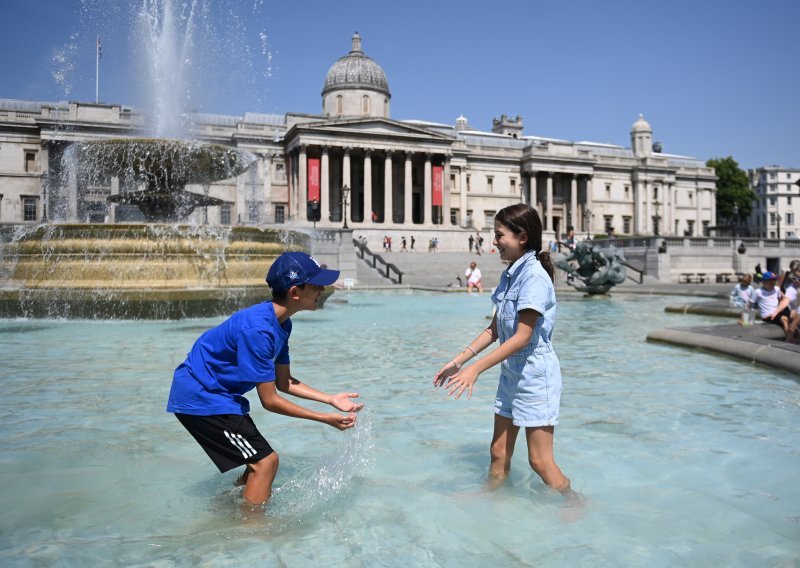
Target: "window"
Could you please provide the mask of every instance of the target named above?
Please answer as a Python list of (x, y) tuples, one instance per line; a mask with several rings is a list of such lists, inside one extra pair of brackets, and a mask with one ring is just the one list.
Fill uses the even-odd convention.
[(225, 225), (231, 225), (231, 204), (222, 204), (220, 207), (220, 224)]
[(792, 198), (793, 197), (789, 196), (787, 198), (787, 205), (791, 205), (792, 203)]
[(702, 221), (702, 224), (703, 236), (708, 237), (710, 236), (710, 222), (708, 221)]
[(513, 179), (513, 177), (510, 181), (510, 192), (513, 194), (517, 193), (516, 192), (516, 179)]
[(653, 200), (656, 201), (659, 199), (659, 187), (654, 187), (653, 190)]
[(467, 174), (466, 179), (467, 190), (468, 192), (471, 191), (471, 178), (470, 174)]
[(37, 160), (37, 152), (29, 150), (25, 152), (25, 172), (36, 172), (39, 170)]
[[(610, 234), (613, 230), (613, 216), (609, 215), (605, 215), (604, 218), (604, 229), (607, 234)], [(611, 187), (607, 184), (607, 188)]]
[(452, 225), (457, 225), (458, 223), (459, 209), (451, 209), (450, 212), (450, 221)]
[(285, 205), (275, 205), (275, 224), (281, 224), (285, 223)]
[(473, 210), (467, 210), (466, 223), (466, 228), (472, 228), (473, 224)]
[(487, 192), (489, 192), (489, 193), (493, 192), (493, 177), (488, 175), (486, 179), (487, 183)]
[(37, 221), (37, 197), (23, 197), (22, 200), (23, 217), (23, 221)]
[(606, 183), (605, 185), (606, 195), (608, 197), (610, 197), (611, 191), (611, 185), (610, 183)]
[(343, 99), (342, 95), (337, 95), (336, 102), (336, 114), (340, 116), (343, 114)]
[(286, 180), (285, 164), (281, 162), (275, 163), (275, 182), (281, 182)]
[(362, 98), (362, 113), (366, 115), (367, 114), (369, 114), (370, 110), (370, 101), (368, 96), (364, 95)]
[(451, 189), (456, 188), (456, 176), (455, 174), (451, 174), (450, 179), (450, 187)]
[(496, 214), (496, 211), (484, 210), (484, 226), (494, 229), (494, 218)]
[(687, 236), (693, 236), (694, 234), (694, 224), (695, 224), (694, 220), (687, 220), (687, 230), (686, 232)]
[(775, 213), (770, 213), (769, 216), (769, 225), (775, 225), (776, 223), (776, 217)]
[(794, 225), (794, 214), (791, 212), (787, 212), (786, 215), (786, 224), (789, 225)]
[(776, 205), (776, 201), (775, 197), (771, 197), (770, 200), (770, 204), (771, 206), (775, 206)]
[(631, 234), (631, 225), (632, 217), (630, 216), (623, 216), (623, 234)]
[(770, 172), (769, 174), (769, 178), (772, 179), (776, 179), (777, 174), (774, 172)]
[(626, 199), (630, 197), (630, 187), (629, 185), (625, 185), (624, 188), (625, 197)]

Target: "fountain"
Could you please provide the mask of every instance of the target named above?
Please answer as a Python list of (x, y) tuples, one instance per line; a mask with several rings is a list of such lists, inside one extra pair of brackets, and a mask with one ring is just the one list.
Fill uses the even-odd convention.
[[(35, 227), (10, 227), (0, 232), (0, 317), (161, 318), (219, 315), (262, 299), (268, 292), (262, 279), (273, 259), (288, 247), (308, 251), (309, 237), (287, 231), (249, 227), (210, 226), (186, 221), (196, 208), (222, 205), (223, 200), (208, 194), (210, 183), (235, 178), (246, 171), (257, 157), (237, 148), (187, 139), (187, 104), (191, 104), (191, 93), (203, 90), (191, 81), (192, 50), (199, 35), (196, 28), (203, 17), (209, 19), (209, 9), (197, 0), (174, 7), (172, 0), (145, 0), (134, 13), (137, 41), (144, 46), (149, 110), (154, 119), (149, 129), (155, 136), (104, 138), (72, 143), (63, 153), (60, 175), (46, 181), (52, 222)], [(84, 186), (109, 188), (107, 202), (134, 212), (144, 223), (67, 223), (65, 212), (77, 210), (77, 179), (90, 180)], [(187, 185), (197, 185), (204, 193), (187, 190)]]
[(601, 247), (588, 242), (578, 242), (569, 255), (554, 259), (557, 267), (566, 272), (575, 289), (588, 295), (596, 295), (607, 294), (616, 285), (625, 282), (627, 261), (623, 252), (612, 245)]

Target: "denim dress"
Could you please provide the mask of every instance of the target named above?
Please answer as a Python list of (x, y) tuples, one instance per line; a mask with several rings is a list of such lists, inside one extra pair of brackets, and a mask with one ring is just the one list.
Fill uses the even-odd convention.
[(495, 308), (498, 335), (501, 344), (513, 336), (517, 328), (520, 310), (531, 309), (541, 314), (536, 321), (533, 335), (528, 345), (501, 363), (501, 375), (495, 402), (495, 413), (511, 419), (514, 425), (522, 427), (555, 426), (558, 421), (562, 381), (559, 361), (552, 347), (551, 340), (556, 317), (556, 300), (554, 287), (550, 277), (540, 263), (534, 251), (530, 251), (511, 265), (503, 274), (492, 298)]

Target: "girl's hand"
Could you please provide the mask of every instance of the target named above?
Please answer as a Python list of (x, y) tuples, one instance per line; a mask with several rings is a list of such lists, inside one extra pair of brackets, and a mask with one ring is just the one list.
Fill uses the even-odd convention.
[(469, 398), (471, 398), (474, 386), (478, 378), (479, 373), (475, 369), (474, 365), (462, 369), (457, 373), (452, 375), (447, 382), (446, 388), (449, 389), (448, 396), (452, 396), (455, 392), (455, 398), (458, 399), (466, 390)]
[(352, 393), (343, 392), (332, 396), (329, 404), (338, 410), (345, 412), (356, 412), (362, 409), (364, 405), (364, 403), (358, 404), (349, 399), (359, 397), (358, 393)]
[(455, 361), (451, 360), (442, 367), (435, 375), (433, 381), (434, 386), (437, 387), (443, 386), (447, 378), (453, 375), (458, 372), (460, 367), (456, 365)]

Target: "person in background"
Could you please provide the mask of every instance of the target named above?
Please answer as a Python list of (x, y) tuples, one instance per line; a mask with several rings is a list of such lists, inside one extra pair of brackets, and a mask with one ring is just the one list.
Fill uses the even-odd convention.
[(800, 287), (800, 262), (793, 261), (790, 265), (792, 271), (784, 275), (785, 289), (782, 293), (783, 295), (775, 309), (775, 313), (782, 314), (788, 310), (787, 318), (787, 322), (784, 328), (787, 342), (794, 343), (794, 339), (797, 329), (797, 311), (800, 301), (798, 292)]
[(751, 284), (752, 278), (750, 274), (745, 274), (740, 277), (739, 282), (733, 289), (730, 294), (729, 299), (731, 307), (744, 308), (749, 304), (755, 290)]
[(778, 311), (778, 308), (783, 295), (780, 290), (776, 287), (777, 276), (771, 271), (767, 271), (762, 274), (761, 287), (755, 290), (751, 300), (747, 307), (758, 307), (762, 321), (766, 323), (770, 323), (781, 326), (784, 332), (788, 332), (790, 312), (788, 308)]
[(483, 293), (482, 280), (482, 274), (475, 261), (472, 261), (464, 273), (467, 280), (467, 292), (471, 294), (474, 287), (479, 293)]
[(470, 234), (469, 239), (468, 237), (469, 252), (472, 253), (474, 245), (475, 240), (473, 236)]

